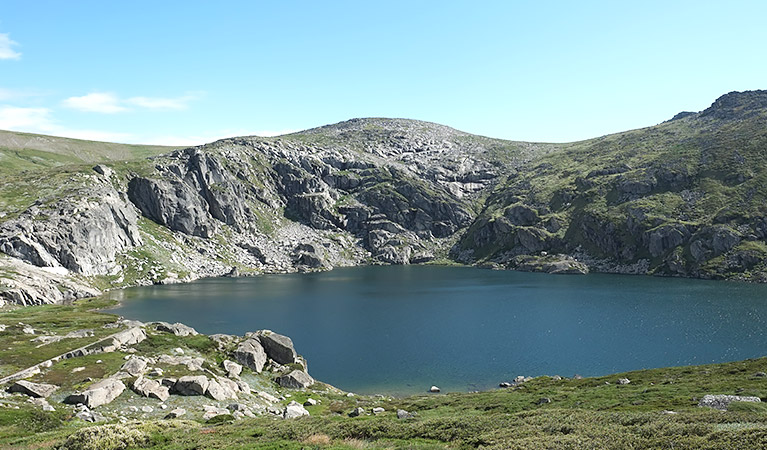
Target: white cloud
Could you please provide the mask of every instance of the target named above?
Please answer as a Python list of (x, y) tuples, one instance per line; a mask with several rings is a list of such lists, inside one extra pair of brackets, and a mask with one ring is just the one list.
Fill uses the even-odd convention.
[(126, 100), (126, 103), (147, 109), (166, 110), (182, 110), (187, 109), (189, 101), (193, 100), (195, 96), (182, 96), (184, 97), (172, 98), (144, 97), (133, 97)]
[(35, 130), (43, 132), (48, 131), (52, 125), (49, 108), (29, 108), (9, 106), (0, 106), (0, 129), (9, 130)]
[(69, 108), (87, 112), (96, 112), (109, 114), (127, 111), (127, 108), (121, 106), (119, 98), (113, 94), (102, 92), (96, 92), (78, 97), (71, 97), (64, 100), (63, 105)]
[(106, 92), (94, 92), (83, 96), (66, 98), (63, 102), (63, 105), (69, 108), (87, 112), (96, 112), (109, 114), (129, 111), (138, 109), (151, 110), (183, 110), (188, 108), (188, 103), (198, 97), (195, 95), (187, 95), (174, 98), (137, 96), (126, 99), (122, 99), (114, 94)]
[(10, 39), (9, 35), (7, 34), (0, 33), (0, 60), (9, 59), (18, 59), (21, 57), (21, 53), (17, 52), (12, 49), (13, 46), (18, 45), (17, 43)]
[(116, 142), (126, 142), (132, 138), (132, 134), (97, 130), (67, 128), (56, 123), (52, 116), (52, 111), (47, 108), (30, 108), (0, 105), (0, 129), (52, 135), (80, 139)]

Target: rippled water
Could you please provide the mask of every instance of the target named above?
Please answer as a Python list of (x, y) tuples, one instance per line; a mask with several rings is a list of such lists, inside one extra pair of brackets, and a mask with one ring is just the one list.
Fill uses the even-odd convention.
[(401, 394), (423, 392), (434, 383), (449, 392), (488, 389), (519, 375), (598, 375), (644, 368), (729, 361), (767, 355), (767, 286), (741, 283), (613, 275), (560, 276), (459, 267), (413, 266), (339, 268), (325, 273), (206, 279), (187, 284), (133, 288), (109, 294), (123, 303), (115, 312), (139, 320), (179, 321), (195, 327), (199, 332), (239, 334), (265, 328), (291, 336), (298, 351), (308, 359), (311, 375), (348, 391)]

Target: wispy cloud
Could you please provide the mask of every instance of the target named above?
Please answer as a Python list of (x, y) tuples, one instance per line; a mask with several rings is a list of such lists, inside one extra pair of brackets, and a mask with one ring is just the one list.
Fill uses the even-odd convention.
[(152, 97), (140, 96), (123, 99), (112, 93), (106, 92), (94, 92), (83, 96), (70, 97), (61, 102), (65, 107), (81, 111), (111, 114), (135, 110), (182, 110), (187, 109), (190, 102), (198, 97), (195, 95), (186, 95), (179, 97)]
[(126, 103), (142, 108), (157, 110), (182, 110), (187, 109), (190, 101), (194, 100), (197, 96), (189, 95), (175, 98), (145, 97), (133, 97), (126, 100)]
[(63, 106), (76, 110), (88, 112), (94, 112), (110, 114), (122, 112), (129, 110), (125, 107), (120, 105), (120, 101), (118, 97), (112, 93), (100, 92), (96, 92), (78, 97), (69, 97), (63, 101)]
[(15, 51), (12, 47), (18, 45), (16, 42), (10, 39), (9, 34), (0, 33), (0, 60), (13, 59), (18, 59), (21, 57), (21, 53)]
[(127, 133), (112, 132), (100, 130), (76, 129), (66, 127), (59, 124), (54, 120), (51, 109), (47, 108), (20, 107), (4, 105), (0, 105), (0, 129), (53, 135), (81, 139), (117, 142), (125, 142), (132, 139), (132, 135)]
[(31, 108), (8, 106), (0, 106), (0, 129), (9, 130), (31, 130), (48, 131), (52, 124), (50, 115), (51, 110), (47, 108)]

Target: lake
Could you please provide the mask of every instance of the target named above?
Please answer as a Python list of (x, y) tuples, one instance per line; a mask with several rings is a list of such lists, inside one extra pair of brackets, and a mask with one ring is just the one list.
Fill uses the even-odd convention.
[(298, 352), (307, 358), (311, 376), (346, 390), (361, 393), (406, 394), (424, 392), (433, 384), (448, 392), (490, 389), (519, 375), (593, 376), (645, 368), (723, 362), (767, 355), (767, 286), (746, 283), (599, 274), (576, 276), (487, 270), (467, 267), (411, 266), (373, 266), (335, 269), (325, 273), (270, 275), (245, 278), (212, 278), (185, 284), (131, 288), (108, 294), (122, 303), (114, 312), (136, 320), (182, 322), (205, 334), (240, 334), (266, 328), (291, 337)]

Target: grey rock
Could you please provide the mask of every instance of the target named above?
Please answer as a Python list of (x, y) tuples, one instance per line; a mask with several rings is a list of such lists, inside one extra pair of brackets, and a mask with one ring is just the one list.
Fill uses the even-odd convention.
[(411, 413), (407, 411), (402, 409), (398, 409), (397, 411), (397, 415), (398, 419), (409, 419), (415, 417)]
[(384, 413), (385, 411), (386, 410), (382, 407), (375, 407), (371, 410), (374, 415), (378, 415)]
[(238, 363), (258, 373), (262, 371), (267, 360), (267, 356), (258, 338), (252, 337), (240, 343), (233, 354)]
[(105, 417), (97, 412), (91, 411), (81, 411), (76, 414), (75, 417), (81, 420), (93, 423), (106, 421)]
[(205, 395), (215, 400), (221, 401), (229, 399), (236, 399), (237, 397), (236, 391), (239, 390), (234, 382), (234, 389), (227, 383), (223, 381), (225, 379), (210, 379), (205, 390)]
[(292, 400), (286, 407), (282, 414), (284, 419), (293, 419), (304, 416), (310, 416), (309, 412), (300, 404)]
[(216, 228), (210, 219), (206, 202), (192, 187), (179, 180), (159, 180), (138, 177), (131, 179), (128, 185), (128, 195), (131, 202), (148, 218), (175, 231), (179, 231), (189, 235), (207, 238), (212, 236)]
[(357, 417), (365, 414), (365, 410), (363, 408), (359, 407), (355, 408), (348, 414), (350, 418), (351, 417)]
[(138, 377), (133, 383), (132, 390), (138, 394), (146, 397), (155, 398), (161, 401), (165, 401), (170, 397), (169, 387), (162, 384), (158, 381), (142, 377)]
[(58, 389), (58, 386), (42, 383), (35, 383), (24, 380), (19, 380), (8, 388), (8, 392), (13, 393), (21, 393), (34, 398), (47, 398)]
[(552, 401), (551, 399), (546, 397), (543, 397), (539, 399), (537, 403), (539, 405), (551, 403)]
[(137, 356), (131, 356), (121, 368), (121, 370), (133, 376), (138, 376), (146, 372), (147, 368), (147, 362), (145, 358)]
[(125, 385), (119, 380), (112, 378), (107, 378), (91, 385), (80, 394), (72, 394), (65, 398), (64, 402), (70, 404), (81, 404), (85, 405), (89, 408), (93, 408), (110, 403), (122, 393), (125, 389)]
[(289, 337), (275, 333), (269, 330), (263, 330), (258, 333), (259, 340), (268, 357), (280, 364), (289, 364), (295, 362), (297, 355), (292, 341)]
[(204, 376), (181, 376), (176, 382), (171, 389), (171, 393), (174, 393), (185, 396), (190, 396), (205, 395), (210, 381)]
[(297, 389), (301, 389), (306, 388), (314, 384), (315, 380), (305, 372), (301, 370), (294, 370), (286, 375), (281, 376), (276, 379), (277, 382), (280, 386), (290, 388)]
[(304, 406), (316, 406), (318, 402), (317, 401), (317, 400), (310, 398), (309, 398), (304, 402)]
[(439, 393), (441, 391), (439, 387), (435, 386), (431, 386), (429, 390), (429, 392), (434, 393)]
[(761, 402), (760, 397), (746, 396), (724, 395), (705, 395), (699, 402), (698, 407), (707, 407), (720, 410), (726, 410), (731, 402)]
[(177, 336), (181, 336), (181, 337), (198, 335), (199, 333), (193, 328), (178, 322), (173, 324), (170, 324), (166, 322), (156, 322), (156, 330), (163, 332), (171, 333)]
[(629, 379), (625, 378), (621, 378), (616, 382), (620, 385), (627, 385), (631, 383), (631, 382)]
[(165, 416), (165, 419), (174, 419), (182, 416), (186, 414), (186, 410), (182, 408), (176, 408), (172, 410)]
[(239, 377), (242, 371), (242, 365), (241, 365), (229, 360), (224, 360), (222, 365), (226, 372), (229, 377), (234, 378)]

